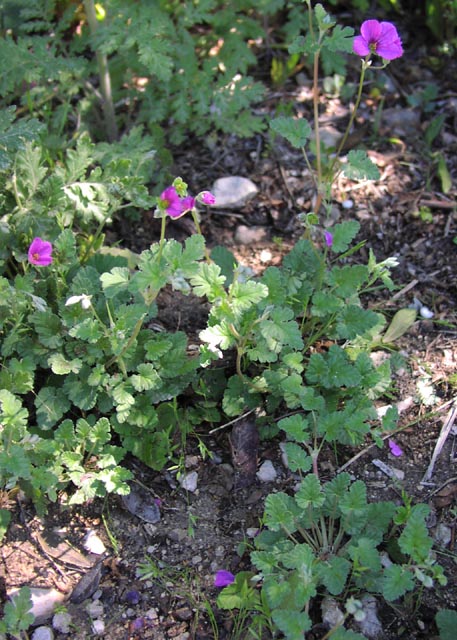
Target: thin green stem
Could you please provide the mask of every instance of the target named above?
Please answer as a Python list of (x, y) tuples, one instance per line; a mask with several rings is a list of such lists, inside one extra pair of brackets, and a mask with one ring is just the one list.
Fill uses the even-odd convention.
[(362, 63), (357, 96), (349, 121), (344, 134), (341, 140), (332, 163), (331, 164), (329, 170), (329, 178), (333, 184), (335, 178), (334, 173), (335, 166), (346, 143), (351, 130), (361, 101), (364, 81), (366, 71), (369, 65), (368, 63), (368, 59), (363, 59)]
[[(98, 68), (100, 84), (100, 88), (103, 100), (102, 106), (105, 120), (107, 138), (109, 142), (113, 142), (118, 138), (118, 134), (111, 88), (111, 82), (107, 56), (99, 50), (95, 50)], [(91, 34), (94, 35), (98, 28), (98, 24), (95, 7), (94, 0), (84, 0), (84, 7)]]
[[(192, 208), (191, 213), (197, 232), (200, 236), (204, 237), (202, 233), (198, 216), (198, 212), (194, 209), (193, 210)], [(208, 263), (212, 263), (209, 252), (206, 246), (205, 247), (205, 258)]]

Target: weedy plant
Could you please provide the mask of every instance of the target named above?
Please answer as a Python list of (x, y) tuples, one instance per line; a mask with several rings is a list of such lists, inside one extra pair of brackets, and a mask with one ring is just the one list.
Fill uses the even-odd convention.
[[(381, 434), (396, 424), (393, 409), (380, 419), (373, 402), (389, 388), (391, 377), (389, 361), (375, 367), (368, 352), (385, 327), (383, 314), (364, 307), (362, 295), (393, 285), (389, 272), (396, 263), (392, 258), (378, 263), (371, 252), (367, 264), (352, 264), (348, 259), (363, 243), (352, 246), (360, 226), (353, 220), (324, 229), (319, 218), (330, 209), (333, 182), (342, 170), (348, 178), (377, 178), (378, 172), (363, 150), (341, 155), (362, 96), (363, 80), (377, 54), (383, 66), (403, 53), (395, 26), (370, 19), (354, 40), (352, 28), (338, 26), (322, 5), (308, 1), (307, 36), (297, 36), (290, 48), (291, 55), (306, 56), (312, 60), (314, 93), (314, 164), (306, 148), (313, 127), (303, 118), (283, 117), (272, 120), (272, 129), (302, 151), (317, 184), (314, 211), (300, 215), (305, 232), (279, 267), (268, 267), (261, 277), (250, 277), (228, 250), (218, 246), (209, 251), (200, 228), (200, 215), (215, 199), (207, 190), (192, 198), (184, 181), (179, 177), (156, 198), (147, 189), (152, 141), (133, 128), (119, 144), (94, 144), (85, 134), (56, 154), (41, 138), (40, 109), (51, 98), (29, 86), (26, 97), (32, 119), (14, 121), (13, 105), (0, 117), (0, 132), (9, 143), (0, 149), (1, 210), (0, 239), (0, 429), (1, 535), (9, 525), (8, 503), (14, 489), (21, 488), (43, 513), (47, 502), (66, 490), (70, 503), (82, 503), (96, 496), (128, 492), (131, 473), (121, 462), (129, 453), (154, 469), (179, 464), (180, 448), (191, 425), (260, 408), (270, 418), (283, 410), (293, 413), (263, 435), (283, 432), (289, 469), (304, 478), (295, 495), (275, 494), (267, 497), (264, 526), (252, 556), (261, 590), (253, 589), (247, 577), (234, 578), (234, 599), (221, 601), (243, 611), (256, 611), (257, 633), (273, 624), (289, 638), (301, 638), (310, 625), (309, 608), (313, 597), (325, 591), (346, 601), (348, 614), (363, 615), (350, 596), (369, 590), (394, 600), (420, 584), (445, 583), (441, 569), (435, 563), (424, 521), (424, 506), (368, 505), (365, 485), (341, 475), (323, 486), (319, 480), (319, 457), (325, 445), (360, 445), (368, 435), (381, 446)], [(104, 56), (126, 46), (117, 84), (120, 92), (129, 68), (138, 82), (145, 63), (153, 66), (177, 102), (155, 100), (152, 111), (167, 102), (177, 123), (201, 114), (202, 104), (190, 115), (183, 81), (193, 88), (197, 70), (183, 63), (184, 74), (173, 73), (172, 55), (156, 48), (174, 40), (169, 6), (144, 3), (129, 9), (119, 0), (112, 21), (91, 26), (91, 46), (98, 51), (98, 73), (106, 73)], [(324, 149), (319, 136), (319, 60), (353, 51), (361, 58), (360, 83), (348, 129), (336, 150)], [(207, 326), (200, 332), (201, 346), (197, 351), (188, 350), (188, 335), (179, 331), (157, 330), (158, 297), (165, 288), (202, 298), (210, 305)], [(161, 239), (140, 254), (105, 245), (104, 228), (116, 215), (137, 210), (154, 212)], [(191, 214), (197, 232), (182, 243), (165, 239), (166, 224), (186, 214)], [(163, 29), (149, 50), (138, 33), (125, 40), (124, 24), (140, 24), (146, 13), (148, 25)], [(188, 17), (176, 8), (183, 56), (192, 49), (192, 39), (182, 25), (203, 19), (196, 5)], [(233, 16), (211, 14), (207, 24), (225, 29)], [(57, 55), (55, 49), (41, 46), (38, 35), (31, 40), (41, 56)], [(24, 43), (6, 40), (0, 46), (25, 55)], [(395, 542), (400, 550), (396, 560), (383, 553)], [(241, 79), (228, 93), (246, 97)], [(207, 373), (217, 362), (217, 391)], [(180, 402), (182, 392), (193, 387), (193, 401)], [(207, 126), (195, 117), (195, 132), (202, 134)], [(158, 83), (151, 83), (146, 93), (153, 98)], [(6, 90), (18, 90), (12, 76)], [(341, 628), (333, 637), (351, 637)], [(249, 36), (255, 26), (246, 17)]]

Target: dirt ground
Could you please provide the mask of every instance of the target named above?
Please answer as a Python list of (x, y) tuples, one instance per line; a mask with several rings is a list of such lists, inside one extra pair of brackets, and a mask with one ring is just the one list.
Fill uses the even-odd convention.
[[(417, 299), (434, 313), (432, 319), (421, 318), (396, 344), (405, 364), (394, 376), (391, 394), (384, 402), (399, 404), (400, 420), (395, 439), (405, 454), (394, 458), (387, 445), (381, 450), (369, 445), (356, 451), (348, 448), (321, 457), (324, 480), (342, 469), (367, 482), (371, 500), (401, 500), (402, 490), (416, 502), (427, 502), (433, 511), (428, 525), (449, 582), (445, 589), (425, 591), (419, 600), (379, 607), (378, 614), (383, 624), (384, 640), (438, 638), (434, 617), (439, 608), (457, 609), (456, 525), (457, 463), (455, 432), (450, 432), (431, 472), (424, 482), (438, 438), (454, 414), (457, 385), (457, 284), (456, 280), (457, 232), (456, 184), (457, 174), (457, 62), (448, 57), (432, 68), (430, 60), (437, 53), (409, 40), (405, 57), (388, 67), (382, 111), (379, 98), (364, 98), (358, 120), (365, 133), (363, 140), (381, 174), (380, 181), (355, 184), (341, 179), (335, 187), (333, 220), (356, 219), (362, 224), (358, 238), (367, 242), (354, 260), (365, 261), (371, 248), (379, 260), (396, 255), (400, 264), (393, 272), (396, 290), (378, 294), (367, 302), (391, 314)], [(21, 502), (14, 507), (14, 521), (0, 550), (1, 567), (8, 590), (25, 585), (54, 589), (65, 597), (64, 606), (73, 618), (70, 636), (55, 632), (55, 638), (95, 638), (86, 598), (75, 603), (67, 600), (79, 580), (85, 576), (89, 601), (103, 604), (98, 616), (105, 622), (102, 636), (114, 640), (235, 638), (232, 617), (215, 606), (218, 590), (212, 585), (217, 569), (249, 570), (249, 553), (239, 554), (239, 547), (258, 529), (266, 494), (290, 487), (291, 473), (282, 465), (278, 440), (261, 442), (258, 464), (270, 459), (278, 473), (275, 480), (235, 491), (233, 462), (229, 445), (230, 425), (211, 434), (203, 428), (198, 434), (214, 457), (203, 459), (196, 438), (188, 438), (185, 455), (187, 470), (199, 473), (196, 492), (182, 490), (172, 473), (154, 472), (133, 460), (128, 461), (138, 487), (159, 504), (161, 520), (150, 524), (131, 514), (118, 496), (69, 509), (61, 500), (41, 519), (30, 504)], [(302, 233), (296, 214), (310, 209), (313, 191), (304, 160), (283, 142), (272, 141), (267, 132), (245, 141), (227, 135), (214, 142), (190, 141), (175, 151), (174, 175), (183, 177), (194, 193), (209, 188), (218, 177), (238, 175), (250, 178), (258, 188), (258, 195), (241, 209), (210, 211), (202, 220), (202, 229), (210, 245), (225, 244), (241, 262), (258, 273), (270, 264), (277, 264)], [(181, 328), (196, 336), (206, 312), (199, 301), (170, 295), (163, 300), (158, 320), (169, 330)], [(158, 239), (158, 224), (147, 211), (139, 222), (117, 220), (110, 232), (111, 238), (138, 252)], [(272, 90), (260, 108), (273, 114), (276, 107), (287, 100), (311, 118), (309, 77), (293, 77), (283, 88)], [(336, 96), (321, 102), (322, 124), (342, 130), (348, 111)], [(410, 106), (406, 97), (419, 94), (431, 82), (440, 88), (432, 114)], [(42, 538), (52, 532), (82, 554), (69, 559), (51, 555)], [(88, 530), (94, 530), (107, 549), (103, 562), (81, 547)], [(432, 149), (425, 148), (424, 133), (431, 118), (443, 113), (446, 121)], [(437, 151), (442, 153), (454, 183), (446, 195), (436, 171)], [(167, 229), (180, 240), (192, 232), (191, 222), (185, 218)], [(246, 245), (239, 242), (239, 225), (254, 228), (258, 239)], [(386, 476), (373, 461), (378, 459), (401, 472), (395, 480)], [(321, 639), (325, 633), (317, 623), (308, 639)], [(149, 562), (149, 572), (140, 580), (139, 568)]]

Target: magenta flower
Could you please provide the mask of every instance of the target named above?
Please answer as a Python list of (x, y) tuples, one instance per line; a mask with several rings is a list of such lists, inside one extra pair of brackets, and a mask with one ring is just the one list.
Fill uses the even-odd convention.
[(181, 199), (181, 211), (182, 211), (181, 215), (194, 208), (195, 204), (195, 199), (191, 196), (187, 196)]
[(182, 202), (180, 197), (177, 192), (176, 188), (174, 186), (170, 186), (164, 190), (160, 196), (161, 204), (161, 208), (165, 210), (168, 215), (173, 218), (179, 218), (182, 214)]
[(389, 438), (388, 442), (392, 455), (399, 457), (403, 455), (403, 451), (399, 445), (394, 441), (390, 439)]
[(31, 264), (38, 266), (48, 266), (53, 262), (52, 253), (53, 248), (51, 243), (43, 240), (39, 237), (35, 237), (29, 247), (28, 252), (28, 259)]
[(200, 195), (201, 202), (206, 205), (214, 205), (216, 201), (215, 197), (211, 192), (207, 191), (203, 191)]
[(221, 588), (229, 585), (233, 583), (236, 577), (229, 571), (225, 570), (218, 570), (215, 576), (214, 582), (214, 586)]
[(367, 20), (362, 23), (361, 28), (361, 35), (354, 37), (353, 50), (359, 56), (364, 57), (375, 54), (389, 61), (403, 56), (403, 50), (402, 43), (395, 26), (389, 22), (380, 22), (376, 20)]
[(333, 243), (333, 237), (332, 233), (328, 231), (324, 231), (324, 236), (327, 247), (332, 247)]

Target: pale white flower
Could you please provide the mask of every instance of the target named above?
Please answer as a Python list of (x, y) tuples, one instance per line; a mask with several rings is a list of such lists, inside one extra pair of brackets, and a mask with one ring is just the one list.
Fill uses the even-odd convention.
[(66, 301), (65, 306), (71, 306), (75, 304), (80, 303), (82, 308), (86, 310), (91, 306), (91, 301), (92, 295), (83, 294), (79, 295), (70, 296)]

